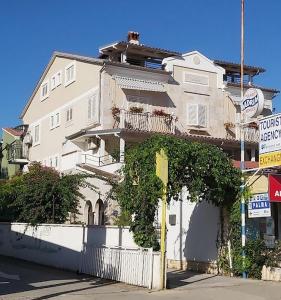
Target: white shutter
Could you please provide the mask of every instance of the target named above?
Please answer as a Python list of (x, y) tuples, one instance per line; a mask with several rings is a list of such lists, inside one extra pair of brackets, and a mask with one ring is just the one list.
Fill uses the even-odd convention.
[(98, 119), (98, 98), (96, 94), (89, 96), (88, 101), (88, 119), (91, 121), (96, 122), (100, 121)]
[(199, 104), (198, 107), (198, 126), (203, 127), (207, 127), (207, 107), (208, 106)]
[(189, 104), (188, 107), (188, 125), (193, 125), (197, 126), (198, 124), (198, 112), (197, 114), (198, 109), (198, 105), (196, 104)]

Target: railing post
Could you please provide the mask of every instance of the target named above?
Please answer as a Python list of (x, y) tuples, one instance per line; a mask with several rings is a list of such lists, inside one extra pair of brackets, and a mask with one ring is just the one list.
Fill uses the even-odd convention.
[(172, 115), (171, 126), (171, 131), (174, 135), (175, 134), (176, 124), (176, 116), (174, 115)]
[(147, 124), (147, 130), (150, 131), (151, 131), (151, 124), (152, 118), (151, 120), (152, 117), (150, 113), (149, 112), (146, 114)]
[(120, 128), (125, 128), (125, 110), (124, 109), (120, 109)]
[(125, 145), (125, 141), (124, 139), (120, 137), (120, 163), (124, 163)]

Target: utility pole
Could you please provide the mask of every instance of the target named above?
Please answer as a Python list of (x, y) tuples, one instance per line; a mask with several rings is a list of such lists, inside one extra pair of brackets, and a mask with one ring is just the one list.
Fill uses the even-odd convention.
[[(241, 234), (242, 248), (243, 268), (245, 268), (245, 258), (246, 232), (245, 203), (245, 199), (243, 193), (245, 186), (244, 179), (242, 174), (241, 191)], [(241, 103), (242, 103), (244, 95), (244, 0), (241, 0), (241, 65), (240, 63), (241, 69), (240, 83), (241, 95)], [(245, 136), (244, 129), (243, 125), (246, 120), (244, 120), (244, 117), (242, 112), (240, 112), (240, 130), (241, 152), (241, 162), (240, 166), (241, 170), (242, 173), (245, 168)], [(246, 278), (246, 273), (244, 269), (243, 274), (243, 278)]]

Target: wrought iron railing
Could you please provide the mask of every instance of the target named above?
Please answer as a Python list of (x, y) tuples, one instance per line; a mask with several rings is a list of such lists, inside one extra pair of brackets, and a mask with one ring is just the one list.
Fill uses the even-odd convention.
[(13, 144), (7, 145), (7, 158), (9, 162), (14, 162), (17, 160), (26, 159), (26, 157), (24, 155), (23, 149), (23, 145), (21, 141), (19, 140), (17, 140), (12, 143)]
[[(229, 83), (233, 83), (240, 84), (241, 82), (241, 77), (237, 75), (226, 74), (225, 76), (224, 74), (223, 80)], [(243, 79), (243, 83), (247, 85), (248, 84), (253, 81), (252, 80), (250, 76), (244, 75)]]
[(110, 154), (102, 156), (95, 155), (87, 153), (82, 153), (82, 163), (92, 165), (99, 167), (100, 167), (116, 163), (120, 162), (121, 159), (123, 154), (117, 159), (110, 155)]
[(142, 66), (143, 67), (155, 69), (163, 69), (162, 61), (160, 60), (151, 59), (143, 60), (138, 59), (134, 58), (128, 58), (127, 57), (126, 62), (132, 65)]

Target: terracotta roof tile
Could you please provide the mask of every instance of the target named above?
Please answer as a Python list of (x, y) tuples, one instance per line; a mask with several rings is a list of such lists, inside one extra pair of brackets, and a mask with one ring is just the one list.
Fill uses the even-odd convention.
[(24, 133), (23, 132), (22, 130), (17, 130), (13, 128), (3, 128), (3, 130), (4, 130), (10, 134), (14, 136), (20, 136)]

